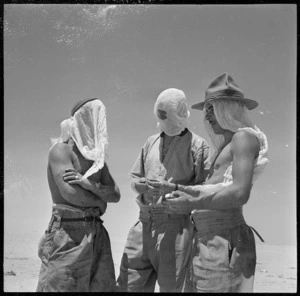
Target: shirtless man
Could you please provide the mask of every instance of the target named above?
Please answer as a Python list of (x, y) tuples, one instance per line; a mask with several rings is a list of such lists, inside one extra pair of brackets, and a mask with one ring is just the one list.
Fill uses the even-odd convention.
[(121, 263), (119, 276), (117, 282), (120, 292), (154, 292), (156, 281), (161, 292), (182, 292), (193, 234), (193, 228), (188, 214), (169, 214), (161, 203), (162, 197), (177, 189), (179, 185), (202, 184), (207, 176), (206, 163), (209, 148), (203, 138), (187, 130), (187, 119), (189, 115), (186, 97), (182, 90), (171, 88), (163, 91), (158, 97), (154, 107), (154, 113), (161, 131), (160, 133), (149, 137), (143, 147), (131, 171), (132, 187), (138, 194), (137, 200), (140, 210), (139, 219), (129, 232)]
[(267, 162), (267, 140), (264, 134), (255, 126), (251, 122), (247, 114), (247, 109), (252, 110), (258, 105), (256, 101), (244, 98), (244, 94), (231, 76), (225, 73), (214, 80), (209, 86), (206, 92), (205, 101), (191, 106), (195, 109), (205, 110), (205, 125), (212, 141), (214, 149), (211, 160), (212, 164), (207, 182), (201, 186), (178, 186), (178, 190), (168, 199), (164, 203), (168, 205), (171, 212), (178, 213), (187, 213), (192, 211), (192, 219), (196, 230), (194, 247), (190, 261), (190, 265), (185, 285), (185, 291), (190, 292), (252, 292), (256, 262), (255, 240), (251, 228), (257, 234), (255, 230), (247, 225), (242, 214), (242, 207), (248, 202), (253, 183), (264, 168)]
[(37, 292), (80, 292), (115, 291), (115, 276), (109, 237), (100, 217), (105, 212), (108, 202), (118, 202), (120, 198), (120, 192), (111, 175), (105, 162), (105, 153), (107, 141), (105, 107), (99, 99), (87, 99), (76, 104), (71, 112), (72, 117), (62, 122), (61, 127), (62, 131), (61, 136), (51, 148), (49, 153), (47, 173), (49, 186), (53, 202), (52, 215), (48, 228), (39, 243), (38, 254), (42, 261), (38, 284)]

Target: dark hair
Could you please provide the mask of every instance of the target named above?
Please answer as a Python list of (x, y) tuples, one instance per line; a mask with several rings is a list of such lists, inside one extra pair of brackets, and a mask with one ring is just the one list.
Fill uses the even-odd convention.
[(76, 111), (85, 104), (90, 101), (100, 99), (98, 98), (89, 98), (81, 100), (74, 105), (71, 111), (71, 116), (73, 116)]

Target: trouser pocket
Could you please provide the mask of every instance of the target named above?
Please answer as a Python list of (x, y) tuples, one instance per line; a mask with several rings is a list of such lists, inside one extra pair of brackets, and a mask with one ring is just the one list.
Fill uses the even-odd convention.
[(40, 240), (38, 244), (38, 254), (39, 258), (44, 259), (48, 259), (53, 247), (53, 239), (55, 234), (57, 230), (55, 230), (53, 231), (48, 233), (48, 232), (45, 233)]

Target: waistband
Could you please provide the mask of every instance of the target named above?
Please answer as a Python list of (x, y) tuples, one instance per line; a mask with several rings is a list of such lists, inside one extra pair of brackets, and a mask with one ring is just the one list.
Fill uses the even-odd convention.
[(168, 206), (166, 205), (159, 204), (147, 205), (143, 203), (140, 196), (136, 199), (138, 206), (139, 204), (140, 210), (139, 217), (140, 221), (144, 222), (153, 221), (159, 221), (161, 222), (166, 221), (172, 219), (177, 219), (185, 216), (187, 215), (181, 214), (170, 214), (168, 210)]
[(95, 225), (102, 225), (103, 221), (100, 217), (101, 212), (99, 208), (89, 208), (85, 210), (84, 211), (67, 205), (59, 204), (54, 204), (52, 208), (52, 216), (47, 228), (46, 233), (51, 231), (51, 230), (53, 223), (58, 223), (56, 227), (60, 227), (61, 223), (65, 222), (66, 223), (83, 222), (83, 226), (85, 223), (92, 222), (94, 227), (96, 222), (97, 224)]
[[(81, 219), (79, 218), (85, 219), (88, 217), (97, 217), (101, 216), (101, 211), (98, 207), (90, 208), (83, 210), (82, 210), (68, 205), (60, 204), (53, 204), (52, 209), (52, 214), (61, 220), (64, 219), (65, 221), (72, 219)], [(79, 220), (77, 221), (82, 221), (80, 220)]]
[(191, 219), (196, 229), (197, 233), (201, 235), (209, 233), (223, 230), (227, 230), (243, 224), (246, 224), (243, 216), (242, 209), (238, 208), (239, 209), (224, 210), (220, 211), (212, 210), (199, 210), (192, 212)]

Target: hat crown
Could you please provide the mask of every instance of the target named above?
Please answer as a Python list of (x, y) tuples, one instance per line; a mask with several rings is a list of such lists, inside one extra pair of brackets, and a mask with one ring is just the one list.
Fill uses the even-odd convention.
[(192, 105), (192, 109), (196, 109), (203, 110), (206, 103), (216, 100), (236, 101), (242, 103), (250, 110), (254, 109), (258, 106), (258, 102), (254, 100), (244, 97), (244, 94), (238, 85), (228, 73), (224, 73), (216, 78), (207, 88), (205, 93), (205, 97), (204, 101), (196, 104)]
[(208, 87), (205, 93), (205, 100), (207, 100), (216, 98), (229, 97), (244, 98), (244, 94), (240, 88), (234, 80), (228, 73), (224, 73), (216, 78)]

